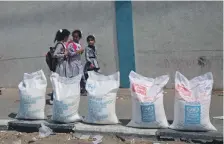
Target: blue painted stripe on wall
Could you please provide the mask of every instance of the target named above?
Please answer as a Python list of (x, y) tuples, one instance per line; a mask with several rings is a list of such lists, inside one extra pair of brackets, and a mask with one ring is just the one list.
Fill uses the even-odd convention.
[(131, 1), (115, 1), (116, 22), (117, 40), (118, 52), (119, 60), (120, 80), (120, 84), (122, 88), (128, 88), (129, 86), (129, 77), (128, 77), (131, 70), (134, 70), (135, 72), (135, 63), (134, 46), (133, 29), (132, 10), (132, 5)]

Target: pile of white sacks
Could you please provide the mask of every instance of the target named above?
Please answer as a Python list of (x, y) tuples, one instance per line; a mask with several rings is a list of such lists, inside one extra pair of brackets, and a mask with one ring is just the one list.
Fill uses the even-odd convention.
[[(163, 89), (169, 80), (169, 76), (167, 75), (160, 76), (154, 79), (142, 76), (132, 71), (129, 73), (130, 84), (130, 88), (132, 99), (132, 118), (127, 126), (143, 128), (168, 128), (180, 130), (203, 131), (211, 131), (217, 129), (210, 123), (209, 113), (213, 80), (212, 73), (207, 73), (189, 80), (179, 72), (176, 72), (175, 79), (175, 95), (174, 118), (173, 124), (169, 125), (166, 116), (163, 103), (163, 98), (164, 94)], [(57, 73), (53, 73), (50, 78), (54, 93), (53, 109), (52, 120), (57, 122), (68, 123), (79, 121), (83, 121), (87, 123), (98, 124), (118, 124), (119, 121), (116, 115), (115, 107), (117, 94), (120, 82), (120, 72), (107, 76), (93, 72), (89, 72), (89, 77), (86, 84), (86, 89), (88, 93), (88, 115), (84, 118), (81, 117), (78, 112), (80, 100), (80, 85), (81, 75), (71, 78), (60, 77)], [(47, 84), (46, 78), (42, 70), (29, 74), (25, 73), (23, 79), (19, 84), (20, 102), (20, 107), (17, 116), (18, 119), (45, 119), (45, 96)]]

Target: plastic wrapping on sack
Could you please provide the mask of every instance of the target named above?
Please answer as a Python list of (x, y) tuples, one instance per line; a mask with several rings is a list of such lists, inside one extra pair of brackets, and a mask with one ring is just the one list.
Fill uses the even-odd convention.
[(53, 73), (50, 78), (54, 92), (53, 93), (54, 99), (53, 101), (52, 120), (55, 121), (63, 123), (69, 123), (79, 121), (82, 119), (78, 113), (79, 104), (80, 100), (80, 81), (82, 76), (81, 74), (75, 77), (69, 78), (64, 77), (60, 77), (57, 73)]
[(176, 89), (175, 96), (174, 116), (174, 120), (173, 123), (170, 127), (170, 128), (179, 130), (200, 131), (205, 131), (216, 130), (216, 128), (211, 124), (210, 120), (209, 113), (213, 83), (213, 77), (211, 72), (205, 74), (200, 76), (196, 77), (189, 81), (188, 79), (179, 72), (176, 72), (175, 79), (175, 91)]
[(158, 77), (154, 79), (145, 77), (138, 74), (133, 71), (131, 71), (129, 75), (130, 84), (130, 88), (132, 99), (132, 118), (130, 122), (129, 122), (127, 126), (133, 127), (148, 128), (166, 128), (169, 126), (167, 120), (164, 109), (163, 100), (163, 89), (169, 80), (169, 76), (165, 75)]
[(48, 127), (43, 123), (41, 123), (41, 127), (39, 129), (39, 137), (43, 138), (46, 137), (51, 136), (49, 135), (53, 134), (52, 128), (51, 130), (49, 127)]
[(119, 75), (120, 73), (118, 72), (114, 74), (107, 76), (102, 75), (97, 73), (93, 71), (89, 71), (88, 73), (89, 77), (87, 80), (86, 85), (86, 89), (88, 93), (88, 113), (87, 117), (85, 117), (84, 121), (88, 123), (103, 124), (116, 124), (119, 122), (117, 117), (116, 115), (115, 108), (117, 92), (119, 88), (119, 82), (120, 84)]
[(44, 119), (45, 117), (45, 102), (46, 104), (45, 97), (46, 89), (47, 85), (47, 81), (43, 71), (42, 70), (35, 72), (34, 72), (30, 74), (26, 73), (24, 73), (23, 80), (18, 84), (20, 100), (20, 105), (18, 113), (16, 117), (18, 119)]

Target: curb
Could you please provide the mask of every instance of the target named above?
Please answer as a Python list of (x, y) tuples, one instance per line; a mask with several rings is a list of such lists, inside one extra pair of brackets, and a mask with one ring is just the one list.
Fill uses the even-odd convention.
[(114, 134), (129, 135), (135, 136), (148, 137), (156, 137), (156, 133), (158, 129), (141, 129), (128, 127), (121, 125), (90, 125), (81, 123), (77, 123), (76, 125), (75, 123), (74, 131), (83, 132), (83, 131), (93, 133), (91, 132), (106, 133)]
[(14, 130), (22, 132), (38, 132), (40, 127), (41, 127), (41, 123), (45, 123), (43, 124), (45, 125), (53, 130), (53, 131), (58, 132), (72, 132), (74, 127), (74, 123), (66, 124), (57, 124), (51, 123), (47, 121), (43, 120), (32, 120), (28, 121), (22, 120), (16, 120), (8, 122), (8, 130)]
[(122, 126), (123, 125), (91, 125), (78, 122), (77, 123), (63, 124), (52, 123), (49, 121), (42, 120), (36, 121), (14, 120), (16, 121), (10, 121), (8, 124), (9, 130), (25, 131), (32, 132), (37, 132), (42, 123), (43, 123), (54, 131), (57, 132), (79, 132), (84, 133), (82, 132), (91, 133), (97, 133), (116, 134), (129, 135), (140, 136), (155, 137), (157, 129), (140, 129)]
[[(167, 139), (165, 138), (172, 139), (186, 139), (195, 140), (212, 141), (216, 140), (217, 141), (223, 141), (223, 133), (219, 132), (192, 132), (178, 131), (170, 129), (141, 129), (128, 127), (121, 125), (91, 125), (78, 122), (77, 123), (63, 124), (52, 123), (51, 121), (41, 120), (30, 121), (22, 120), (9, 120), (7, 126), (9, 131), (10, 130), (14, 130), (22, 132), (38, 132), (38, 130), (41, 125), (41, 123), (43, 123), (54, 131), (57, 132), (69, 132), (90, 133), (94, 133), (111, 134), (131, 136), (144, 137), (150, 138), (149, 137), (160, 139)], [(7, 125), (3, 125), (4, 128)], [(6, 121), (3, 122), (6, 123)]]
[(0, 122), (0, 130), (3, 131), (7, 131), (8, 129), (8, 123), (14, 120), (5, 119), (1, 119)]
[(223, 141), (223, 134), (218, 132), (192, 132), (178, 131), (170, 129), (159, 129), (156, 133), (156, 135), (162, 138), (162, 137), (166, 137), (175, 139), (176, 138), (185, 139), (202, 140), (214, 140)]

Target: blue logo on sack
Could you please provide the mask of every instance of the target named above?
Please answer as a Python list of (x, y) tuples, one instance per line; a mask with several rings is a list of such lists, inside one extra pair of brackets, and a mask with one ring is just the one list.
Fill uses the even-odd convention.
[(141, 116), (142, 122), (151, 122), (155, 121), (155, 108), (154, 104), (142, 104), (140, 105), (141, 109)]
[(200, 124), (201, 114), (201, 106), (199, 105), (185, 105), (185, 124)]
[(91, 84), (87, 84), (87, 89), (90, 91), (92, 91), (96, 88), (95, 85)]
[(107, 110), (107, 105), (111, 103), (111, 101), (103, 100), (105, 99), (99, 98), (89, 97), (88, 104), (88, 120), (89, 122), (102, 121), (108, 118), (109, 114), (108, 116), (109, 112)]
[(41, 96), (33, 97), (29, 95), (22, 95), (22, 97), (20, 105), (19, 115), (22, 117), (27, 117), (25, 118), (34, 117), (32, 116), (36, 113), (39, 113), (44, 110), (40, 109), (42, 108), (33, 107), (38, 101), (43, 99), (43, 97)]

